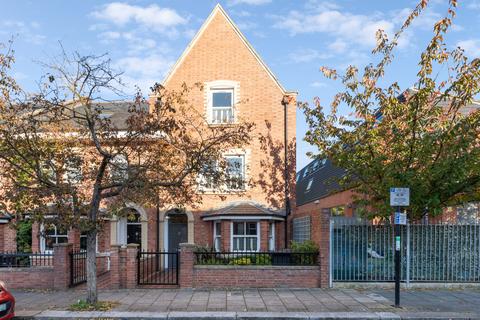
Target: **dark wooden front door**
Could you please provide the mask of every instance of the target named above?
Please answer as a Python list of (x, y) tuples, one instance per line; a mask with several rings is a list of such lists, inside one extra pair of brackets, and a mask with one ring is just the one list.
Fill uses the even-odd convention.
[(176, 252), (179, 248), (179, 244), (182, 243), (188, 242), (188, 227), (186, 222), (171, 222), (173, 223), (169, 223), (169, 239), (168, 244), (169, 242), (168, 251), (171, 252)]

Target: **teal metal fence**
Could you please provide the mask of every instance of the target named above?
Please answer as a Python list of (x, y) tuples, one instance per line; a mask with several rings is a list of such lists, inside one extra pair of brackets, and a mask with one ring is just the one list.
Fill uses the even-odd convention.
[[(480, 282), (480, 225), (407, 225), (401, 227), (401, 241), (402, 263), (401, 282)], [(350, 224), (339, 224), (333, 223), (331, 230), (331, 280), (338, 282), (385, 282), (394, 281), (394, 242), (392, 225)]]

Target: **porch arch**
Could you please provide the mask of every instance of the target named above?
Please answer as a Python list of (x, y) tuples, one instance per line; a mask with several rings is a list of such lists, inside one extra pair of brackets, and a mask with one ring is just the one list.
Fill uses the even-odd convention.
[[(166, 216), (168, 212), (176, 208), (172, 208), (165, 210), (161, 210), (159, 213), (159, 228), (161, 236), (159, 238), (159, 246), (160, 250), (169, 250), (165, 247), (166, 227)], [(194, 243), (194, 216), (192, 212), (187, 210), (182, 211), (187, 217), (187, 233), (188, 243)]]

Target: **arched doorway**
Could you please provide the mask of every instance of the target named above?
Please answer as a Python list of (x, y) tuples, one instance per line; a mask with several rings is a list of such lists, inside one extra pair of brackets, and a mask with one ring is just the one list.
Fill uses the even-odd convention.
[(121, 245), (134, 244), (138, 244), (140, 250), (148, 250), (147, 245), (148, 220), (144, 209), (138, 206), (130, 205), (122, 210), (117, 218), (116, 237), (116, 243)]
[(127, 236), (126, 243), (129, 244), (138, 244), (141, 251), (142, 249), (142, 229), (141, 216), (136, 210), (132, 209), (126, 209), (128, 212), (126, 216), (126, 226), (127, 230), (126, 235)]
[(179, 248), (179, 244), (188, 242), (188, 219), (187, 215), (184, 210), (176, 209), (172, 209), (166, 212), (165, 217), (167, 221), (167, 235), (166, 239), (167, 243), (166, 249), (167, 247), (168, 252), (176, 252)]

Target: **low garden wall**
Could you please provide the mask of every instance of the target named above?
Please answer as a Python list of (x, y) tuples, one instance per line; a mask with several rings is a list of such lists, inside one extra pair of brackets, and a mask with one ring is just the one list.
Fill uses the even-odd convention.
[(8, 286), (8, 288), (19, 289), (50, 289), (54, 288), (54, 283), (55, 273), (53, 267), (44, 267), (34, 266), (36, 267), (18, 268), (0, 268), (0, 280), (4, 281)]
[(311, 288), (319, 286), (320, 269), (319, 266), (234, 266), (212, 265), (195, 265), (193, 269), (193, 287), (202, 288), (223, 288), (236, 287), (240, 288), (244, 287), (259, 288), (278, 288), (282, 287), (299, 288)]

